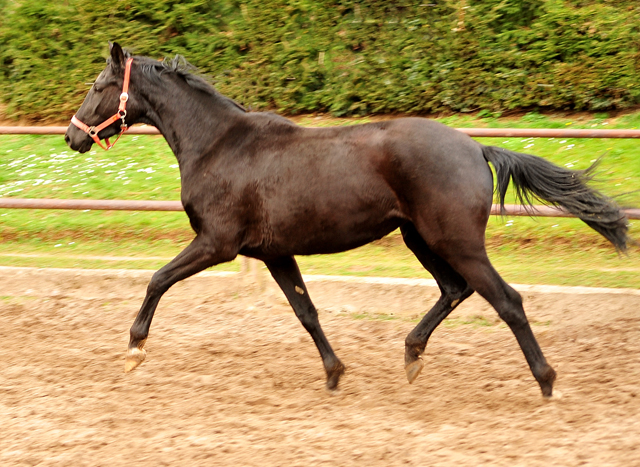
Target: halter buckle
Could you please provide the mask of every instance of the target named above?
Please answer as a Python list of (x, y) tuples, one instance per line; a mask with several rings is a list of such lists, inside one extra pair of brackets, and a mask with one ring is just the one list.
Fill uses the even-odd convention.
[(127, 92), (122, 92), (119, 99), (120, 99), (121, 102), (127, 102), (129, 98), (129, 96)]

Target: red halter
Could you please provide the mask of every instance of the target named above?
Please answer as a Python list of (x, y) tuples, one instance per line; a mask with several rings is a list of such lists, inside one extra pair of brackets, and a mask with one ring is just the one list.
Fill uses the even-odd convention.
[[(129, 97), (128, 93), (131, 65), (134, 58), (129, 58), (126, 63), (122, 92), (119, 99), (120, 101), (117, 113), (97, 126), (89, 126), (77, 119), (75, 115), (72, 117), (71, 122), (77, 127), (86, 133), (101, 147), (105, 150), (107, 150), (113, 147), (120, 137), (128, 128), (125, 122), (125, 118), (127, 114), (126, 105)], [(107, 145), (105, 148), (98, 137), (98, 133), (115, 122), (120, 119), (122, 121), (121, 128), (121, 132), (113, 143), (109, 143), (109, 138), (105, 138)]]

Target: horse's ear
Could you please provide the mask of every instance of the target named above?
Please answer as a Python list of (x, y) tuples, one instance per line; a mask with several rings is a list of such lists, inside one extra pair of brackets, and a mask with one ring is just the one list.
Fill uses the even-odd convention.
[(119, 44), (115, 42), (113, 43), (109, 42), (111, 61), (112, 66), (117, 69), (124, 68), (125, 64), (125, 55), (123, 50)]

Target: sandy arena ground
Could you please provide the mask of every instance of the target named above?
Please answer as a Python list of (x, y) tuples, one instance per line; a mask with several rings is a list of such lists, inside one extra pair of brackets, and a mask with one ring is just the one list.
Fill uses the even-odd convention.
[[(129, 328), (140, 305), (150, 273), (145, 271), (89, 271), (0, 268), (2, 288), (0, 307), (0, 466), (122, 466), (137, 463), (150, 466), (305, 466), (309, 465), (364, 466), (503, 466), (627, 466), (640, 465), (640, 290), (613, 294), (590, 290), (524, 289), (525, 307), (541, 346), (558, 373), (556, 388), (562, 397), (545, 402), (512, 335), (481, 298), (471, 297), (435, 332), (427, 348), (425, 369), (414, 385), (407, 384), (403, 368), (403, 342), (416, 317), (428, 309), (438, 296), (434, 287), (321, 281), (308, 282), (311, 295), (319, 309), (324, 330), (347, 369), (338, 392), (330, 395), (324, 388), (324, 373), (315, 346), (281, 296), (269, 282), (264, 293), (243, 278), (202, 275), (175, 286), (160, 302), (147, 344), (147, 362), (126, 376), (122, 370)], [(382, 312), (391, 320), (371, 319)]]

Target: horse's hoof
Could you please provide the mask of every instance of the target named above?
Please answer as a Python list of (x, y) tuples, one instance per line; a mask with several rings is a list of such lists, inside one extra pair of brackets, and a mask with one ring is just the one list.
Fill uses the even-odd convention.
[(545, 369), (540, 374), (537, 378), (544, 398), (552, 398), (553, 394), (553, 385), (555, 381), (556, 377), (556, 373), (551, 366), (547, 365)]
[(340, 378), (344, 373), (346, 369), (344, 365), (339, 362), (331, 371), (327, 372), (327, 378), (326, 389), (329, 391), (333, 391), (337, 389), (339, 382)]
[(554, 389), (550, 395), (543, 395), (543, 399), (546, 401), (553, 401), (561, 399), (563, 396), (562, 392), (556, 389), (555, 391)]
[(424, 367), (424, 361), (420, 358), (405, 366), (405, 370), (407, 379), (410, 384), (414, 382), (421, 372)]
[(333, 397), (337, 396), (341, 394), (341, 392), (340, 388), (329, 389), (329, 388), (325, 386), (324, 392), (329, 396)]
[(146, 356), (146, 351), (143, 349), (137, 348), (132, 348), (127, 351), (124, 368), (125, 373), (129, 372), (137, 367), (145, 360)]

